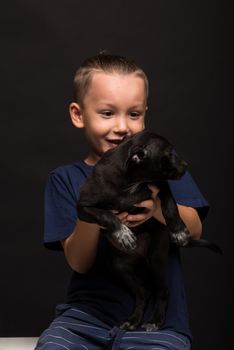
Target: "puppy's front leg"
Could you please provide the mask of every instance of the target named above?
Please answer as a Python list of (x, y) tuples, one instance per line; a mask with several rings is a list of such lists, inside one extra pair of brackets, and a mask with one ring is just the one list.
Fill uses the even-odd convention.
[(121, 223), (120, 222), (120, 226), (118, 230), (111, 232), (107, 235), (107, 237), (113, 245), (119, 249), (121, 249), (124, 251), (134, 250), (135, 249), (137, 245), (136, 243), (137, 239), (133, 232), (125, 225)]
[(110, 211), (97, 208), (96, 207), (78, 206), (78, 219), (91, 223), (95, 223), (104, 228), (106, 232), (107, 238), (116, 246), (125, 250), (131, 250), (135, 249), (136, 245), (136, 238), (134, 234), (126, 225), (122, 224), (118, 218)]
[(176, 203), (171, 193), (171, 191), (168, 184), (166, 182), (161, 189), (159, 193), (159, 197), (161, 201), (161, 206), (163, 215), (170, 232), (171, 241), (180, 246), (186, 246), (189, 242), (188, 230), (184, 223), (181, 219), (179, 213)]

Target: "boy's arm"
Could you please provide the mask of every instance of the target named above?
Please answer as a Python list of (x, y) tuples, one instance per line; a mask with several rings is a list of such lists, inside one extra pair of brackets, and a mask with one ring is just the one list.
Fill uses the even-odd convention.
[(65, 239), (61, 241), (64, 251), (66, 259), (71, 268), (77, 272), (82, 273), (86, 273), (91, 267), (96, 257), (98, 242), (100, 233), (100, 229), (99, 225), (88, 223), (77, 219), (77, 223), (71, 235)]
[[(92, 266), (96, 257), (98, 243), (99, 239), (100, 231), (100, 226), (96, 224), (92, 224), (78, 219), (75, 227), (71, 235), (65, 239), (60, 241), (63, 247), (64, 253), (67, 261), (71, 268), (75, 271), (81, 273), (86, 273)], [(127, 217), (128, 213), (122, 213), (117, 216), (122, 221)]]

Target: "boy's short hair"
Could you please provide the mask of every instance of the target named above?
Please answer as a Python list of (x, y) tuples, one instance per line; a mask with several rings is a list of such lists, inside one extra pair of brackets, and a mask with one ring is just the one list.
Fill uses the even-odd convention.
[(89, 58), (85, 60), (77, 71), (74, 78), (74, 94), (73, 99), (83, 107), (84, 98), (87, 92), (91, 82), (92, 77), (95, 72), (113, 73), (117, 73), (125, 75), (128, 74), (134, 74), (139, 77), (143, 79), (145, 85), (146, 97), (147, 99), (148, 95), (148, 79), (146, 75), (142, 69), (132, 60), (122, 56), (114, 55), (107, 53), (104, 51), (95, 56)]

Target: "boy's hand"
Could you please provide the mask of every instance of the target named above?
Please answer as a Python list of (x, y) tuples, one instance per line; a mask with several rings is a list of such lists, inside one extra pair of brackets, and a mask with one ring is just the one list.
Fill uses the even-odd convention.
[(137, 207), (145, 208), (143, 212), (135, 215), (129, 214), (126, 212), (116, 214), (122, 223), (129, 227), (135, 227), (143, 223), (149, 219), (153, 216), (158, 204), (157, 197), (159, 190), (156, 186), (148, 185), (148, 186), (152, 193), (152, 199), (151, 199), (135, 204), (136, 208)]

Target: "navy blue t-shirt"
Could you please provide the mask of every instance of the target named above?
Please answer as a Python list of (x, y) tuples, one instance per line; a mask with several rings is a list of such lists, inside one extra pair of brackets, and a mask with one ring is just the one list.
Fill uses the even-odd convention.
[[(67, 298), (66, 302), (76, 306), (82, 310), (91, 314), (103, 321), (113, 326), (121, 322), (125, 321), (132, 312), (135, 304), (135, 299), (113, 273), (110, 268), (108, 243), (104, 235), (105, 234), (101, 234), (96, 259), (90, 271), (84, 274), (73, 272), (67, 293)], [(87, 165), (84, 161), (80, 161), (71, 165), (61, 166), (50, 173), (45, 192), (45, 230), (44, 243), (47, 248), (58, 250), (63, 250), (60, 242), (72, 233), (76, 224), (77, 218), (77, 211), (76, 207), (79, 196), (79, 188), (85, 180), (87, 176), (92, 170), (92, 166)], [(169, 303), (167, 311), (166, 321), (164, 327), (186, 335), (191, 337), (189, 326), (186, 301), (178, 247), (171, 245), (167, 269), (167, 282), (169, 290)], [(202, 220), (205, 217), (208, 210), (208, 204), (200, 192), (188, 171), (180, 180), (173, 181), (169, 181), (170, 188), (177, 203), (183, 205), (193, 207), (197, 209)], [(150, 306), (146, 312), (150, 311)]]

